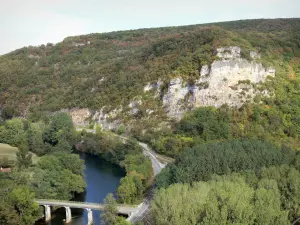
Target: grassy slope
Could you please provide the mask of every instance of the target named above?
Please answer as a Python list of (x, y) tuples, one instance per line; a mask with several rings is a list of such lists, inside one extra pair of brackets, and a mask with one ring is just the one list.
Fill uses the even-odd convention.
[[(0, 143), (0, 158), (5, 157), (7, 157), (9, 161), (16, 161), (16, 153), (18, 150), (18, 148), (10, 146), (11, 145)], [(33, 153), (32, 153), (33, 155), (32, 160), (33, 158), (33, 163), (36, 163), (37, 162), (39, 157), (37, 156)]]

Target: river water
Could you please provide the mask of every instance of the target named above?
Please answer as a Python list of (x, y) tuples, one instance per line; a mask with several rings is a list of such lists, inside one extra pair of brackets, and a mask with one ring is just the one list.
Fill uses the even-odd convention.
[[(85, 160), (85, 164), (86, 168), (84, 174), (85, 172), (85, 180), (87, 185), (85, 193), (81, 194), (74, 199), (74, 201), (82, 201), (94, 203), (103, 203), (104, 199), (108, 193), (115, 193), (116, 190), (122, 177), (125, 176), (124, 172), (118, 167), (103, 160), (95, 156), (81, 154), (81, 158)], [(72, 217), (72, 221), (70, 225), (87, 225), (87, 214), (86, 210), (76, 209), (71, 208)], [(64, 225), (65, 213), (65, 208), (61, 208), (52, 213), (52, 220), (47, 223), (42, 222), (38, 222), (37, 224), (50, 225)], [(96, 210), (92, 210), (93, 212), (94, 225), (100, 225), (101, 220), (100, 215), (101, 212)]]

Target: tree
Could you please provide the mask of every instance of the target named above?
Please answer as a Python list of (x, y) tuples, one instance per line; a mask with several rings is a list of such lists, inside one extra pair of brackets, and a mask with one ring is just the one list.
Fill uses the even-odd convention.
[(0, 127), (0, 143), (6, 143), (14, 146), (18, 146), (23, 142), (24, 142), (26, 138), (24, 128), (23, 120), (19, 119), (13, 119), (5, 122), (4, 126)]
[(253, 225), (257, 224), (266, 225), (274, 224), (279, 225), (287, 225), (289, 224), (287, 211), (281, 209), (280, 195), (275, 182), (271, 181), (263, 182), (257, 189), (248, 185), (240, 174), (234, 174), (226, 176), (216, 176), (211, 180), (207, 182), (198, 182), (191, 185), (187, 184), (174, 184), (166, 189), (164, 188), (159, 189), (151, 203), (151, 213), (155, 225), (179, 225), (183, 224), (188, 225), (204, 224), (202, 225), (221, 224), (236, 224)]
[(20, 217), (20, 224), (23, 225), (33, 225), (36, 220), (38, 215), (38, 211), (39, 207), (37, 203), (33, 201), (34, 199), (34, 193), (30, 191), (28, 187), (24, 186), (19, 186), (15, 188), (14, 188), (10, 194), (11, 199), (13, 204), (17, 211)]
[(137, 188), (136, 186), (134, 177), (130, 175), (126, 175), (125, 177), (121, 179), (120, 184), (117, 190), (118, 196), (119, 196), (121, 201), (124, 203), (132, 204), (136, 199), (137, 193)]
[(50, 125), (48, 127), (45, 131), (43, 135), (43, 137), (44, 141), (54, 146), (58, 143), (60, 139), (72, 140), (74, 135), (73, 130), (73, 124), (72, 119), (67, 113), (59, 112), (54, 115), (51, 119)]
[(19, 170), (21, 170), (29, 167), (32, 163), (32, 154), (30, 153), (29, 152), (28, 148), (24, 143), (19, 146), (18, 151), (16, 154), (17, 158), (17, 165)]
[(113, 194), (109, 193), (104, 200), (104, 209), (101, 215), (102, 223), (103, 225), (108, 224), (112, 225), (116, 225), (118, 220), (117, 207), (117, 203), (114, 197), (113, 198)]
[(29, 129), (28, 127), (27, 133), (28, 147), (30, 151), (35, 153), (38, 155), (42, 155), (46, 153), (46, 151), (43, 139), (43, 130), (45, 125), (42, 123), (33, 123), (29, 124)]
[(102, 129), (101, 124), (97, 124), (96, 127), (96, 132), (95, 130), (96, 135), (101, 136), (102, 132)]
[(19, 223), (19, 216), (12, 205), (6, 202), (0, 200), (0, 224), (3, 225), (15, 225)]
[(166, 169), (161, 172), (156, 178), (158, 182), (157, 185), (165, 185), (157, 187), (166, 187), (173, 183), (191, 183), (197, 181), (206, 181), (210, 180), (213, 174), (223, 175), (224, 174), (228, 174), (232, 172), (240, 172), (248, 170), (258, 171), (263, 167), (269, 167), (273, 165), (289, 164), (293, 162), (295, 157), (295, 152), (287, 149), (281, 149), (277, 146), (266, 141), (251, 139), (234, 139), (232, 140), (228, 140), (217, 142), (211, 142), (204, 144), (200, 144), (186, 150), (178, 156), (174, 163), (168, 165)]
[(80, 159), (78, 155), (65, 153), (56, 153), (52, 155), (48, 155), (41, 157), (37, 164), (37, 166), (31, 170), (32, 175), (30, 182), (31, 188), (35, 191), (38, 198), (64, 199), (67, 200), (71, 199), (75, 193), (80, 193), (84, 191), (85, 184), (83, 176), (84, 165), (82, 160)]

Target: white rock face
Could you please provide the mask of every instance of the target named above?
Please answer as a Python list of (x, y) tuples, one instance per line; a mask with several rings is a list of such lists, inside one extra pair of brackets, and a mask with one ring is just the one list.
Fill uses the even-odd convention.
[(227, 48), (218, 48), (217, 51), (217, 56), (222, 59), (241, 58), (240, 57), (241, 50), (240, 47), (235, 46), (231, 46)]
[(253, 59), (260, 59), (260, 54), (258, 54), (258, 53), (254, 51), (250, 51), (250, 57)]
[(146, 92), (150, 91), (154, 89), (154, 90), (156, 89), (155, 95), (154, 96), (155, 98), (159, 96), (160, 94), (160, 88), (163, 83), (160, 79), (157, 82), (153, 83), (148, 83), (144, 88), (144, 92)]
[(118, 114), (122, 111), (122, 107), (121, 107), (118, 109), (112, 110), (112, 111), (108, 113), (104, 113), (104, 107), (97, 111), (96, 111), (92, 118), (96, 123), (101, 125), (102, 129), (107, 130), (117, 130), (121, 122), (120, 120), (116, 118)]
[(129, 104), (128, 107), (131, 109), (129, 113), (133, 115), (136, 115), (139, 111), (139, 107), (142, 103), (142, 101), (140, 97), (138, 97), (134, 98)]
[(86, 108), (81, 108), (83, 109), (71, 109), (69, 112), (69, 113), (71, 116), (74, 124), (79, 125), (85, 125), (89, 122), (87, 120), (91, 115), (91, 114), (90, 110)]
[(180, 118), (181, 118), (182, 114), (186, 111), (181, 109), (181, 102), (185, 97), (188, 93), (190, 87), (185, 85), (183, 82), (182, 78), (175, 78), (170, 80), (168, 91), (163, 97), (163, 104), (166, 108), (167, 114), (173, 117)]
[(210, 69), (208, 65), (203, 65), (205, 66), (202, 66), (200, 73), (201, 76), (205, 76), (209, 75), (210, 71)]
[[(275, 69), (271, 68), (266, 69), (260, 63), (250, 62), (248, 60), (240, 58), (240, 47), (230, 47), (228, 48), (221, 48), (217, 50), (218, 56), (224, 59), (213, 62), (210, 67), (206, 65), (202, 67), (200, 73), (201, 75), (194, 85), (186, 85), (180, 77), (172, 79), (169, 83), (168, 92), (163, 97), (163, 103), (169, 116), (178, 119), (180, 119), (183, 113), (187, 111), (191, 108), (202, 106), (212, 106), (219, 107), (225, 104), (239, 107), (247, 100), (252, 100), (255, 95), (259, 94), (258, 92), (253, 89), (251, 84), (256, 84), (264, 81), (268, 76), (275, 77)], [(265, 95), (269, 94), (265, 91), (261, 94)]]

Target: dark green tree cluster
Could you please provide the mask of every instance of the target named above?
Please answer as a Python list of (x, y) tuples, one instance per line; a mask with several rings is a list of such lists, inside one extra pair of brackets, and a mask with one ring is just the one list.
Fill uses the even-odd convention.
[(189, 149), (187, 149), (176, 158), (175, 162), (167, 166), (158, 176), (156, 180), (158, 187), (166, 187), (171, 184), (176, 183), (191, 183), (197, 181), (206, 181), (210, 179), (212, 175), (217, 174), (219, 175), (248, 170), (256, 171), (263, 167), (268, 167), (274, 165), (289, 164), (294, 162), (295, 152), (284, 147), (280, 148), (275, 145), (265, 141), (253, 139), (234, 139), (224, 141), (201, 144)]
[(152, 215), (155, 224), (233, 224), (237, 223), (253, 225), (258, 224), (289, 224), (300, 217), (300, 183), (299, 179), (300, 171), (300, 155), (286, 146), (279, 147), (267, 141), (255, 139), (231, 139), (228, 140), (197, 145), (178, 155), (174, 163), (169, 164), (156, 178), (156, 184), (159, 189), (152, 203)]
[(83, 160), (80, 159), (78, 155), (66, 153), (62, 152), (63, 153), (58, 152), (50, 155), (46, 155), (40, 158), (37, 164), (34, 168), (30, 169), (32, 175), (29, 181), (30, 187), (35, 193), (38, 198), (51, 199), (68, 200), (75, 196), (73, 194), (83, 192), (85, 187), (85, 182), (83, 176), (84, 165)]
[(41, 156), (47, 153), (64, 151), (65, 152), (71, 152), (74, 145), (75, 145), (77, 138), (76, 132), (73, 126), (72, 120), (70, 116), (66, 113), (56, 113), (44, 121), (39, 121), (34, 123), (21, 119), (17, 119), (7, 120), (0, 128), (0, 143), (4, 143), (9, 144), (13, 146), (19, 147), (22, 149), (26, 149)]

